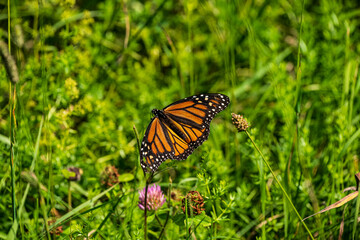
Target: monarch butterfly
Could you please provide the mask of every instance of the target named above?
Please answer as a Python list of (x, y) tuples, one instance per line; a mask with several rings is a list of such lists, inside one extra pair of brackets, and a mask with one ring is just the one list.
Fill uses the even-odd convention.
[(225, 95), (216, 93), (195, 95), (175, 102), (169, 105), (162, 110), (155, 109), (151, 110), (154, 116), (146, 130), (141, 146), (140, 155), (140, 164), (145, 173), (149, 167), (152, 172), (156, 171), (162, 162), (168, 159), (184, 160), (198, 147), (208, 138), (210, 131), (210, 123), (216, 114), (225, 109), (230, 102), (229, 97)]

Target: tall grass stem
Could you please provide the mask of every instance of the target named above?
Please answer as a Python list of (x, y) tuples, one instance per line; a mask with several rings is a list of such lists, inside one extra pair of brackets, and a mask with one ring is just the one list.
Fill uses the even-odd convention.
[(113, 206), (112, 208), (101, 223), (92, 236), (93, 239), (96, 239), (97, 234), (101, 231), (101, 229), (105, 224), (110, 217), (115, 211), (117, 207), (124, 195), (122, 194), (123, 195), (119, 196), (116, 202)]
[[(14, 149), (14, 145), (15, 139), (14, 132), (16, 127), (15, 116), (15, 110), (16, 88), (16, 83), (14, 83), (14, 87), (13, 88), (10, 80), (9, 87), (9, 97), (10, 105), (9, 103), (10, 121), (10, 158), (11, 176), (11, 180), (12, 202), (12, 208), (13, 222), (17, 221), (16, 209), (15, 182), (15, 168)], [(10, 2), (12, 1), (8, 0), (8, 46), (9, 54), (11, 57), (11, 6)], [(14, 122), (13, 123), (12, 118), (14, 118)]]
[[(154, 173), (152, 171), (151, 173), (147, 180), (146, 179), (145, 195), (145, 201), (144, 218), (144, 239), (147, 240), (147, 231), (148, 233), (147, 224), (147, 203), (148, 189), (149, 183), (151, 183), (153, 176)], [(145, 173), (144, 171), (144, 174), (146, 177)]]
[(302, 218), (293, 204), (290, 198), (277, 178), (270, 165), (256, 144), (251, 137), (248, 131), (245, 131), (247, 135), (258, 152), (261, 156), (263, 160), (271, 172), (275, 180), (279, 186), (285, 196), (289, 202), (291, 206), (294, 210), (296, 214), (300, 221), (303, 225), (309, 234), (310, 238), (314, 240), (314, 239), (311, 232), (308, 228), (304, 221), (302, 221)]
[(170, 212), (172, 209), (171, 197), (172, 181), (171, 176), (170, 179), (168, 190), (168, 197), (167, 202), (169, 210), (164, 224), (162, 227), (162, 229), (159, 235), (159, 238), (157, 239), (161, 239), (164, 233), (165, 233), (165, 229), (169, 219), (170, 213)]
[[(357, 198), (355, 212), (354, 221), (352, 235), (352, 239), (355, 240), (356, 233), (358, 220), (359, 212), (360, 201), (360, 197), (359, 197), (360, 195), (358, 195)], [(359, 189), (356, 190), (359, 191)]]

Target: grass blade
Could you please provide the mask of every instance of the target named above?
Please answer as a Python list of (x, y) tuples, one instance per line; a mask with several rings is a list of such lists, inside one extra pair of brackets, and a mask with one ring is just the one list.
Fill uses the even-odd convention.
[(56, 220), (56, 222), (49, 227), (50, 232), (53, 229), (58, 226), (66, 220), (75, 216), (82, 213), (79, 212), (88, 207), (90, 207), (98, 200), (106, 194), (112, 190), (117, 186), (117, 184), (112, 187), (111, 187), (85, 202), (80, 205)]
[[(44, 118), (41, 119), (41, 120), (39, 129), (37, 139), (35, 146), (35, 150), (33, 156), (32, 165), (31, 163), (30, 171), (33, 171), (34, 169), (36, 160), (38, 155), (40, 139), (41, 139), (41, 133), (44, 121)], [(21, 216), (26, 199), (30, 188), (30, 183), (27, 184), (27, 185), (18, 209), (18, 215), (17, 219), (19, 220), (21, 217)], [(16, 236), (18, 228), (18, 222), (16, 219), (13, 224), (7, 236), (7, 240), (11, 240), (16, 239)]]

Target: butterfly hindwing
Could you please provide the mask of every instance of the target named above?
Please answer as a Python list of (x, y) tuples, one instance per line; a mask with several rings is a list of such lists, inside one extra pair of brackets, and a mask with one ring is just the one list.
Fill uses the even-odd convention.
[(141, 145), (140, 158), (141, 167), (146, 171), (146, 167), (149, 167), (152, 171), (156, 171), (156, 170), (162, 162), (168, 159), (172, 159), (174, 155), (174, 147), (170, 140), (168, 131), (164, 125), (159, 119), (158, 117), (154, 117), (151, 121), (147, 129), (145, 134)]
[[(155, 116), (152, 120), (147, 129), (141, 147), (141, 166), (145, 172), (148, 166), (152, 171), (156, 171), (160, 164), (164, 161), (168, 159), (184, 160), (199, 146), (208, 138), (210, 131), (210, 123), (216, 114), (225, 109), (228, 105), (230, 101), (226, 95), (209, 93), (205, 94), (195, 95), (175, 102), (169, 105), (162, 110), (155, 110)], [(162, 116), (157, 116), (157, 114)]]

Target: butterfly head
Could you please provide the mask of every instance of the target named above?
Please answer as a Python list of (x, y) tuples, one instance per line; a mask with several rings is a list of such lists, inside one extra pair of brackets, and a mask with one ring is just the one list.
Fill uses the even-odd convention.
[(162, 110), (154, 109), (153, 108), (152, 113), (155, 117), (165, 117), (164, 114), (164, 112)]

